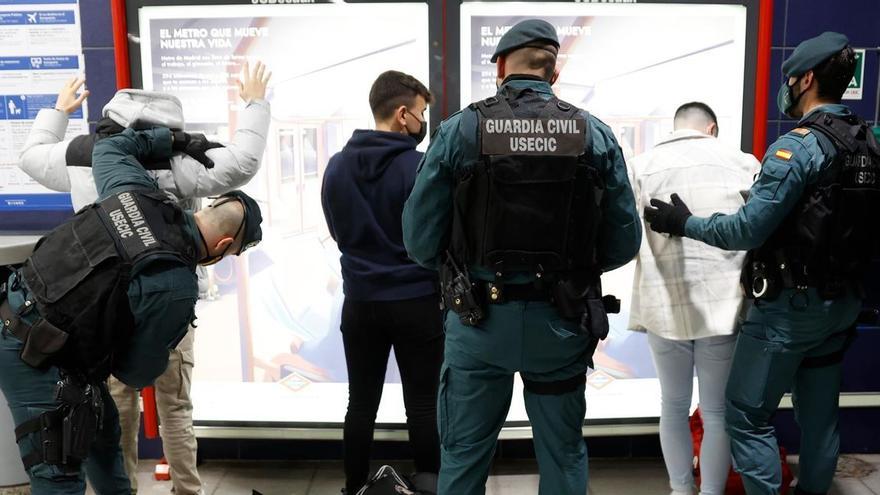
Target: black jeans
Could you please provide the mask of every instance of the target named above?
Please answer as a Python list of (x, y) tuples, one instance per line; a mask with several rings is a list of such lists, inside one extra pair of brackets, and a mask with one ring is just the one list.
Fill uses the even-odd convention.
[(354, 495), (367, 480), (370, 470), (369, 462), (376, 416), (382, 393), (390, 350), (393, 346), (401, 376), (410, 442), (416, 471), (437, 473), (439, 469), (439, 438), (436, 419), (436, 405), (439, 382), (439, 373), (443, 358), (444, 336), (439, 296), (434, 295), (421, 298), (397, 301), (363, 302), (346, 300), (343, 307), (341, 324), (349, 381), (349, 399), (344, 428), (344, 462), (347, 493)]

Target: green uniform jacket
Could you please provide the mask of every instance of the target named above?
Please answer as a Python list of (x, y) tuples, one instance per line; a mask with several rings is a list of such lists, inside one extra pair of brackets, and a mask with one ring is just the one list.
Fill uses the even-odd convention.
[[(801, 198), (807, 187), (817, 181), (820, 173), (831, 164), (835, 156), (834, 152), (826, 155), (821, 148), (815, 133), (795, 130), (782, 136), (770, 146), (764, 157), (760, 174), (751, 189), (747, 202), (735, 213), (728, 215), (716, 213), (707, 218), (693, 216), (688, 219), (685, 228), (686, 236), (723, 249), (732, 250), (749, 250), (761, 246), (781, 224)], [(763, 303), (750, 313), (749, 320), (757, 320), (777, 328), (787, 330), (796, 328), (803, 331), (824, 329), (829, 321), (844, 320), (856, 317), (860, 306), (858, 298), (853, 294), (832, 302), (822, 302), (813, 289), (809, 293), (809, 305), (804, 311), (792, 312), (789, 300), (792, 290), (787, 290), (774, 301)], [(845, 105), (829, 104), (820, 106), (810, 112), (827, 112), (839, 115), (850, 115), (850, 111)]]
[[(198, 295), (197, 277), (192, 269), (176, 260), (148, 258), (134, 267), (128, 291), (129, 302), (135, 323), (135, 330), (130, 343), (114, 359), (113, 375), (129, 386), (139, 388), (151, 385), (167, 368), (169, 353), (184, 336), (194, 317), (194, 310)], [(134, 189), (159, 189), (156, 183), (136, 159), (164, 159), (171, 156), (172, 135), (168, 129), (158, 128), (152, 130), (136, 132), (130, 129), (97, 142), (93, 152), (93, 173), (100, 201), (111, 195)], [(186, 211), (184, 229), (192, 238), (193, 243), (199, 242), (200, 234), (191, 213)]]
[[(420, 164), (414, 187), (405, 205), (403, 215), (403, 238), (408, 254), (414, 261), (427, 268), (437, 269), (450, 240), (453, 210), (453, 195), (456, 173), (466, 162), (475, 158), (463, 156), (466, 151), (461, 144), (462, 128), (469, 120), (473, 129), (465, 129), (466, 133), (476, 136), (476, 119), (464, 119), (464, 110), (445, 120), (432, 137), (432, 142)], [(599, 266), (604, 271), (610, 271), (627, 263), (637, 254), (641, 241), (642, 229), (622, 153), (610, 128), (591, 115), (589, 121), (592, 136), (591, 163), (598, 169), (604, 180), (606, 187), (601, 206), (603, 213), (598, 249)], [(553, 95), (550, 84), (542, 81), (518, 79), (505, 82), (502, 87), (529, 88), (548, 99)], [(526, 276), (511, 280), (515, 283), (528, 281)], [(479, 278), (492, 276), (473, 270)]]

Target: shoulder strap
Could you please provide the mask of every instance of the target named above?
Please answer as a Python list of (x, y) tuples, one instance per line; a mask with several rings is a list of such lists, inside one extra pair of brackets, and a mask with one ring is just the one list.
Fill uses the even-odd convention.
[(855, 152), (858, 148), (857, 135), (865, 124), (862, 120), (857, 117), (846, 118), (825, 112), (816, 112), (803, 121), (802, 126), (814, 129), (825, 135), (835, 147), (847, 152)]
[(540, 118), (550, 118), (571, 119), (576, 117), (579, 111), (578, 108), (553, 96), (547, 100), (546, 104), (540, 115)]
[(475, 103), (468, 106), (461, 114), (461, 119), (459, 127), (461, 141), (463, 145), (464, 155), (467, 157), (474, 157), (479, 155), (478, 146), (479, 120), (478, 111)]
[(480, 114), (482, 118), (515, 118), (515, 114), (509, 104), (507, 98), (502, 95), (501, 97), (497, 96), (493, 96), (473, 104), (474, 108)]
[(585, 127), (585, 140), (584, 145), (585, 155), (589, 153), (592, 149), (592, 136), (589, 112), (553, 96), (547, 102), (547, 104), (541, 114), (541, 118), (550, 118), (571, 119), (580, 116), (583, 118)]

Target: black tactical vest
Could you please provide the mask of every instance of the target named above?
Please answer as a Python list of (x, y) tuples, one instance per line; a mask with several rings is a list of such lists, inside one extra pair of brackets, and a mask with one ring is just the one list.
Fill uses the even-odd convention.
[[(816, 183), (808, 186), (801, 198), (779, 227), (762, 247), (749, 252), (745, 271), (753, 271), (758, 267), (771, 273), (777, 286), (783, 288), (816, 288), (824, 299), (829, 300), (842, 296), (848, 287), (861, 291), (861, 281), (872, 258), (879, 252), (880, 229), (876, 226), (880, 214), (880, 146), (864, 121), (855, 116), (840, 116), (817, 111), (800, 124), (815, 132), (820, 145), (826, 154), (836, 149), (835, 159), (821, 174)], [(746, 279), (753, 278), (754, 274), (746, 273)]]
[(49, 362), (64, 369), (80, 371), (92, 377), (106, 378), (115, 347), (127, 341), (134, 329), (134, 320), (129, 304), (127, 290), (135, 269), (143, 265), (143, 261), (166, 258), (195, 267), (197, 260), (196, 246), (184, 230), (184, 212), (160, 191), (133, 190), (120, 193), (82, 209), (70, 220), (55, 229), (39, 241), (34, 252), (21, 269), (21, 275), (41, 316), (68, 335), (64, 345)]
[(454, 193), (454, 212), (451, 245), (452, 255), (465, 266), (485, 268), (496, 274), (515, 272), (544, 273), (564, 277), (575, 272), (597, 279), (596, 241), (600, 217), (600, 204), (603, 186), (598, 172), (589, 162), (591, 146), (589, 124), (581, 110), (554, 97), (546, 100), (533, 90), (517, 90), (508, 88), (499, 95), (471, 105), (467, 111), (476, 112), (477, 122), (475, 147), (466, 156)]

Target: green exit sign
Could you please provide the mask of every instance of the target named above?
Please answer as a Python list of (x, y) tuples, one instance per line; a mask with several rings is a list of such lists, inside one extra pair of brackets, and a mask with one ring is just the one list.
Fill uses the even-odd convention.
[(848, 87), (843, 96), (843, 99), (848, 100), (861, 100), (863, 97), (864, 81), (865, 49), (855, 50), (856, 66), (854, 75), (848, 86)]

